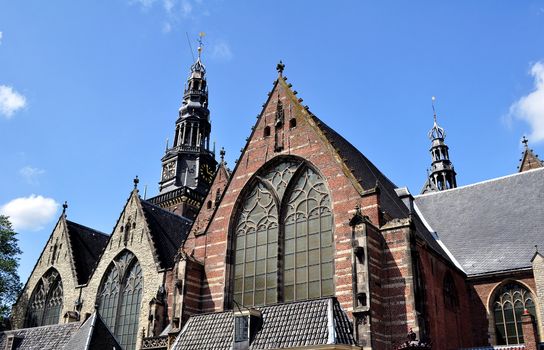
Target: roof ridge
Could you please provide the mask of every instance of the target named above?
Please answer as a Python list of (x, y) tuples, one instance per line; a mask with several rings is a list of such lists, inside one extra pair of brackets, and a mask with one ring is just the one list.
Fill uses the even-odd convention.
[(74, 221), (73, 221), (66, 219), (66, 222), (86, 229), (90, 231), (92, 231), (101, 235), (106, 236), (104, 237), (108, 237), (111, 236), (103, 232), (98, 230), (81, 224)]
[(544, 168), (536, 168), (538, 169), (533, 169), (522, 172), (507, 175), (485, 180), (478, 182), (454, 188), (441, 191), (432, 192), (424, 194), (415, 195), (414, 198), (424, 197), (444, 193), (449, 193), (469, 188), (485, 184), (503, 180), (517, 176), (521, 176), (540, 171), (544, 171)]
[(138, 197), (141, 203), (147, 205), (148, 205), (154, 209), (157, 209), (173, 217), (179, 218), (192, 223), (192, 220), (189, 219), (181, 215), (179, 215), (175, 213), (163, 208), (148, 201), (139, 197)]

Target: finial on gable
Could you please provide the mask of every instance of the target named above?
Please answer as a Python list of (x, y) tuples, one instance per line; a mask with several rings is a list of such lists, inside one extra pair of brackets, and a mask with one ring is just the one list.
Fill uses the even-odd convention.
[(66, 215), (66, 210), (68, 207), (67, 201), (65, 201), (62, 206), (63, 208), (62, 214), (65, 215)]
[(221, 163), (224, 163), (224, 158), (226, 153), (224, 147), (221, 147), (220, 154)]
[(138, 175), (136, 175), (136, 176), (133, 180), (134, 186), (134, 188), (136, 191), (139, 181)]
[(276, 68), (280, 77), (282, 77), (283, 72), (285, 68), (285, 63), (284, 65), (281, 59), (278, 64)]
[(525, 135), (524, 135), (521, 142), (524, 144), (525, 149), (528, 149), (528, 140)]

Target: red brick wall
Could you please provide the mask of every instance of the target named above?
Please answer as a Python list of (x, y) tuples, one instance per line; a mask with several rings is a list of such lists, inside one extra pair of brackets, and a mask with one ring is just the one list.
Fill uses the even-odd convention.
[(495, 344), (494, 327), (491, 323), (492, 319), (489, 313), (489, 307), (491, 302), (492, 294), (504, 281), (517, 281), (529, 288), (531, 293), (535, 294), (535, 283), (531, 272), (525, 272), (524, 274), (512, 275), (508, 278), (504, 276), (489, 276), (484, 279), (471, 279), (469, 282), (469, 287), (471, 291), (471, 304), (473, 327), (473, 337), (476, 346), (491, 344)]
[[(297, 156), (307, 160), (316, 167), (327, 181), (330, 192), (335, 225), (334, 234), (336, 245), (335, 267), (336, 285), (336, 294), (343, 308), (349, 311), (352, 307), (351, 230), (348, 223), (354, 212), (354, 207), (358, 204), (362, 205), (364, 214), (370, 217), (373, 222), (378, 223), (377, 199), (372, 196), (361, 198), (360, 193), (356, 188), (352, 177), (346, 175), (349, 171), (338, 156), (336, 152), (308, 117), (308, 113), (299, 103), (283, 79), (279, 79), (263, 112), (255, 127), (254, 132), (234, 171), (229, 187), (218, 209), (213, 218), (206, 235), (196, 238), (195, 258), (205, 261), (206, 292), (203, 296), (204, 311), (215, 311), (224, 309), (224, 298), (229, 289), (229, 272), (227, 262), (229, 258), (229, 225), (235, 211), (237, 198), (248, 181), (255, 172), (274, 157), (281, 155)], [(285, 113), (285, 123), (283, 131), (285, 135), (284, 150), (279, 153), (274, 153), (274, 119), (278, 93), (283, 104)], [(295, 116), (298, 126), (289, 130), (289, 120)], [(263, 133), (266, 125), (272, 128), (272, 135), (265, 138)]]

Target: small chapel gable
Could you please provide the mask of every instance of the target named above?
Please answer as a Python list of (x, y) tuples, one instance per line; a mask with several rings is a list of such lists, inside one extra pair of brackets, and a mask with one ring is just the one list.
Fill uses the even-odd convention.
[(68, 206), (65, 202), (63, 206), (63, 211), (26, 284), (14, 307), (13, 320), (15, 327), (32, 327), (63, 322), (63, 315), (69, 315), (69, 321), (80, 312), (80, 303), (76, 288), (88, 282), (92, 268), (96, 263), (101, 252), (107, 242), (108, 236), (98, 231), (71, 221), (67, 220), (66, 211)]
[(544, 167), (543, 162), (539, 158), (537, 154), (535, 154), (533, 150), (529, 148), (527, 139), (524, 135), (522, 142), (524, 145), (524, 150), (522, 154), (522, 158), (520, 160), (520, 164), (518, 167), (518, 171), (521, 172)]

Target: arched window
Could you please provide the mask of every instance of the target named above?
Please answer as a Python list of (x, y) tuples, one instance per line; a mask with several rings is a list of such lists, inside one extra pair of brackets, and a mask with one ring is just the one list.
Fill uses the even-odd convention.
[(63, 304), (63, 292), (62, 281), (59, 273), (55, 270), (51, 269), (42, 277), (36, 286), (31, 296), (26, 315), (25, 322), (25, 327), (34, 327), (55, 324), (59, 322)]
[(457, 292), (453, 278), (450, 272), (447, 272), (444, 278), (443, 284), (443, 288), (444, 304), (446, 308), (453, 311), (457, 310), (459, 305), (459, 301)]
[(334, 295), (333, 270), (332, 215), (330, 207), (330, 197), (323, 178), (315, 171), (304, 163), (297, 160), (289, 160), (278, 164), (269, 171), (255, 177), (244, 197), (238, 211), (234, 227), (234, 301), (245, 306), (261, 305), (284, 301), (301, 300)]
[(110, 264), (103, 279), (97, 298), (98, 310), (106, 324), (117, 338), (124, 349), (135, 349), (138, 328), (138, 322), (140, 314), (143, 283), (142, 271), (139, 262), (132, 253), (125, 251)]
[(497, 292), (492, 305), (493, 311), (497, 344), (502, 345), (519, 344), (523, 343), (523, 338), (521, 316), (526, 308), (535, 317), (535, 307), (531, 293), (525, 288), (517, 283), (508, 283), (501, 287)]

